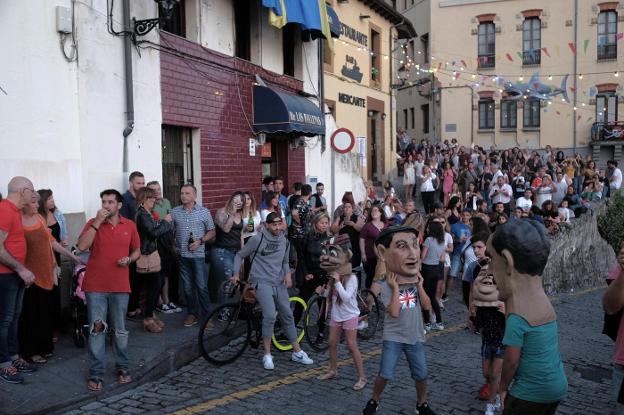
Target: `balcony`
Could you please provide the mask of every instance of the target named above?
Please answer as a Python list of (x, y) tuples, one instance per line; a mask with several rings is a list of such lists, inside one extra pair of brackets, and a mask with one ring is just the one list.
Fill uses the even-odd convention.
[(494, 68), (495, 66), (495, 54), (486, 54), (484, 55), (479, 55), (478, 58), (478, 68)]
[(600, 60), (608, 60), (617, 59), (617, 44), (611, 44), (607, 45), (598, 45), (598, 54), (597, 59)]
[(523, 51), (523, 65), (529, 66), (532, 65), (540, 65), (541, 61), (541, 50), (537, 49), (538, 50), (527, 51)]
[(624, 141), (624, 122), (614, 121), (616, 122), (593, 122), (591, 129), (591, 141)]

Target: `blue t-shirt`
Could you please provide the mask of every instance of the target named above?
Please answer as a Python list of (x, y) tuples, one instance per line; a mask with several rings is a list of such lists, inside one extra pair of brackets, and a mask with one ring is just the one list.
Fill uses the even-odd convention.
[[(467, 244), (470, 244), (471, 232), (469, 225), (465, 224), (460, 221), (455, 223), (451, 226), (451, 233), (454, 242), (454, 246), (452, 256), (459, 256), (463, 251)], [(467, 238), (464, 243), (457, 242), (463, 235)]]
[(517, 314), (510, 314), (507, 319), (503, 341), (504, 346), (521, 347), (520, 363), (514, 377), (514, 381), (508, 393), (516, 398), (537, 403), (552, 403), (566, 398), (568, 385), (558, 346), (557, 321), (534, 327), (530, 326), (527, 321)]

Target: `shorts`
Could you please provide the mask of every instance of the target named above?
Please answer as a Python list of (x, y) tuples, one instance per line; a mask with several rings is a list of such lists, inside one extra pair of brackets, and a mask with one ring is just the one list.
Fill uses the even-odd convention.
[(483, 359), (491, 360), (495, 358), (499, 359), (503, 359), (505, 349), (503, 345), (499, 346), (484, 344), (482, 344), (481, 351), (481, 355)]
[(461, 268), (462, 266), (461, 255), (455, 255), (451, 256), (451, 268), (449, 274), (450, 278), (457, 278), (460, 273)]
[(450, 256), (447, 252), (445, 255), (444, 263), (444, 267), (446, 268), (450, 268), (451, 266), (451, 261)]
[(332, 319), (331, 318), (329, 323), (330, 327), (340, 327), (344, 330), (357, 330), (359, 321), (359, 316), (355, 317), (345, 321), (341, 321), (339, 322)]
[(383, 340), (382, 352), (379, 376), (386, 380), (392, 380), (394, 376), (395, 368), (403, 352), (405, 354), (411, 373), (412, 380), (421, 381), (426, 379), (428, 374), (423, 342), (418, 342), (414, 344), (409, 344), (386, 340)]

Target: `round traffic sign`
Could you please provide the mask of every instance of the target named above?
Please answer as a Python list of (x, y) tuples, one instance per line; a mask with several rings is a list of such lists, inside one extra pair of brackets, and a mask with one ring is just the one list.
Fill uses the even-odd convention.
[(333, 133), (331, 137), (331, 145), (335, 152), (342, 153), (342, 154), (347, 153), (351, 151), (355, 144), (355, 138), (353, 133), (348, 129), (344, 128), (340, 128)]

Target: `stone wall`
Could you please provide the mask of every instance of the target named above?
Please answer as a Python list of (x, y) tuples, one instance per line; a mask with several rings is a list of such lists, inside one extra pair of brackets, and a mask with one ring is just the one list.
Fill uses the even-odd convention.
[(551, 251), (548, 263), (544, 273), (544, 285), (547, 293), (567, 291), (574, 289), (603, 285), (606, 277), (611, 268), (616, 262), (615, 253), (608, 243), (600, 236), (597, 224), (597, 218), (605, 205), (601, 205), (595, 209), (593, 213), (588, 213), (576, 219), (570, 224), (563, 224), (561, 231), (551, 239)]

